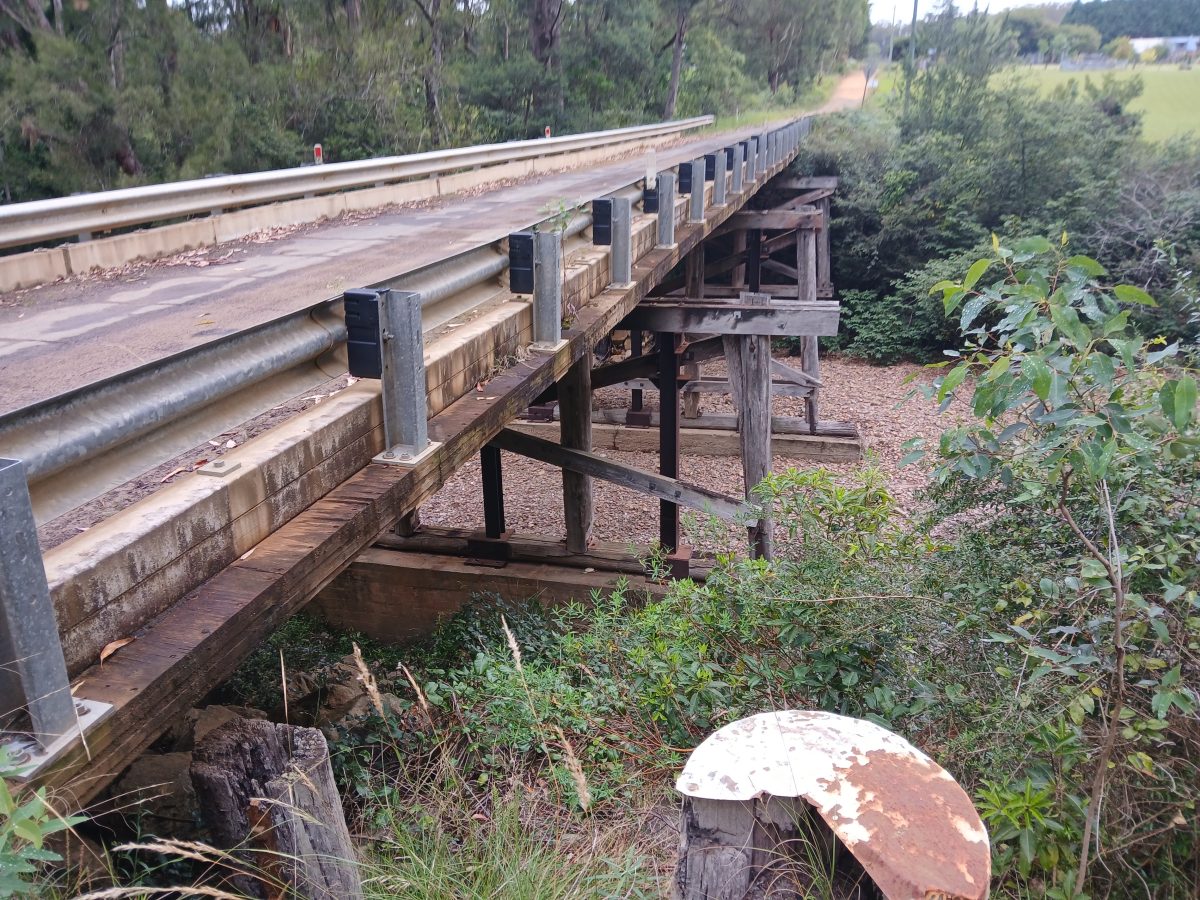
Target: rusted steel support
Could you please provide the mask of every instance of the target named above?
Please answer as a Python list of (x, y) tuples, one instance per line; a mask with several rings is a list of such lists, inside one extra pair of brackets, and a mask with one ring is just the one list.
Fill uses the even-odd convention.
[[(658, 334), (659, 352), (660, 418), (659, 440), (660, 474), (672, 478), (678, 478), (680, 455), (679, 410), (680, 400), (679, 379), (679, 366), (675, 334), (663, 332)], [(679, 550), (680, 537), (679, 524), (679, 508), (673, 501), (660, 500), (660, 543), (664, 551), (671, 555)]]
[(481, 461), (482, 487), (486, 538), (499, 539), (506, 530), (501, 450), (489, 444), (481, 448)]

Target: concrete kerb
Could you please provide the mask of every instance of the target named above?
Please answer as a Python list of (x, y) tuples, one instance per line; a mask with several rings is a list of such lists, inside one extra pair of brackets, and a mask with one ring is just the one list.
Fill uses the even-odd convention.
[(675, 133), (658, 137), (633, 139), (628, 143), (606, 145), (592, 149), (576, 150), (426, 178), (267, 204), (168, 225), (0, 257), (0, 293), (37, 286), (98, 269), (115, 268), (133, 262), (146, 261), (238, 239), (268, 228), (317, 223), (349, 211), (361, 211), (455, 194), (501, 181), (557, 172), (647, 150), (679, 135)]

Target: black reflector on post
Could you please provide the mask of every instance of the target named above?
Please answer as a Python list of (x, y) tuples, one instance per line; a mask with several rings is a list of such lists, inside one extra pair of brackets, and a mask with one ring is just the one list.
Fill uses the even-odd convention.
[(513, 293), (522, 294), (532, 294), (534, 281), (533, 270), (533, 234), (530, 230), (509, 234), (509, 288)]
[(690, 195), (692, 191), (691, 176), (692, 167), (690, 162), (681, 164), (678, 168), (678, 175), (677, 192), (681, 195)]
[(592, 201), (592, 244), (599, 246), (607, 246), (612, 244), (612, 217), (613, 203), (612, 199), (596, 199)]
[(344, 312), (347, 332), (348, 373), (357, 378), (381, 379), (382, 373), (382, 363), (379, 334), (378, 292), (370, 289), (347, 290), (344, 295)]

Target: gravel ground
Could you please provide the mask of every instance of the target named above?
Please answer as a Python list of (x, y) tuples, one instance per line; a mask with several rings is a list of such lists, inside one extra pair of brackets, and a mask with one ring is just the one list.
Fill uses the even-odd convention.
[[(825, 463), (828, 469), (844, 477), (872, 462), (884, 472), (901, 511), (911, 512), (925, 477), (917, 465), (898, 469), (903, 443), (916, 436), (935, 442), (942, 429), (960, 421), (967, 407), (959, 402), (942, 414), (904, 381), (914, 373), (918, 382), (931, 383), (936, 373), (917, 365), (905, 364), (881, 367), (846, 358), (830, 357), (822, 360), (821, 419), (857, 423), (868, 450), (868, 463)], [(560, 472), (549, 466), (505, 452), (503, 456), (506, 518), (509, 530), (546, 535), (564, 534)], [(594, 484), (596, 512), (594, 535), (599, 540), (645, 546), (658, 538), (658, 501), (597, 480)], [(423, 523), (460, 527), (483, 527), (479, 463), (474, 461), (464, 466), (421, 510)], [(684, 456), (681, 460), (681, 479), (734, 495), (743, 492), (741, 462), (736, 458)], [(649, 453), (599, 453), (641, 468), (657, 470), (657, 456)], [(625, 406), (628, 392), (606, 388), (596, 392), (596, 407)], [(778, 397), (773, 403), (776, 415), (803, 416), (803, 400)], [(704, 395), (701, 412), (733, 412), (728, 396)], [(814, 468), (817, 463), (811, 459), (775, 457), (774, 471)], [(690, 543), (701, 548), (722, 541), (724, 534), (691, 535)], [(723, 362), (706, 363), (703, 374), (723, 374)], [(644, 405), (654, 409), (657, 395), (647, 391)]]

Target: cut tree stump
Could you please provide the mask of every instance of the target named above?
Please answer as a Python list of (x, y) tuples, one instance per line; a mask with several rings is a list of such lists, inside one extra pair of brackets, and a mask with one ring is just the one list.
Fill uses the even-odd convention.
[(219, 849), (253, 851), (242, 856), (263, 872), (263, 877), (237, 876), (237, 887), (245, 893), (270, 900), (297, 898), (304, 900), (362, 900), (362, 890), (353, 847), (334, 780), (326, 741), (320, 730), (239, 718), (222, 725), (204, 738), (195, 748), (191, 774), (203, 818)]

